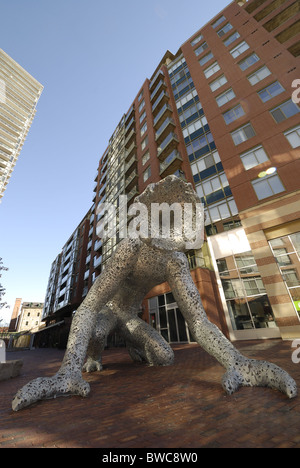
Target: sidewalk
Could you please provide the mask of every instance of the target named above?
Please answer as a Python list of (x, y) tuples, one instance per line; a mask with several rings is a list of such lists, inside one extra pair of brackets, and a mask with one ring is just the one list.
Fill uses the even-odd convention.
[(212, 447), (216, 448), (243, 447), (300, 447), (300, 364), (293, 364), (291, 343), (278, 340), (238, 342), (236, 346), (248, 357), (269, 360), (287, 370), (298, 383), (299, 396), (290, 400), (278, 391), (265, 388), (242, 388), (232, 396), (225, 395), (220, 383), (224, 369), (197, 345), (174, 345), (175, 363), (172, 367), (150, 367), (132, 362), (125, 349), (111, 349), (104, 352), (103, 363), (105, 368), (102, 373), (84, 374), (91, 385), (91, 393), (87, 398), (71, 397), (43, 401), (17, 412), (11, 411), (11, 402), (18, 389), (32, 379), (41, 376), (51, 376), (57, 371), (63, 358), (64, 351), (53, 349), (39, 349), (32, 351), (7, 352), (7, 359), (23, 359), (24, 364), (19, 377), (0, 383), (0, 448), (54, 447), (67, 448), (189, 448)]

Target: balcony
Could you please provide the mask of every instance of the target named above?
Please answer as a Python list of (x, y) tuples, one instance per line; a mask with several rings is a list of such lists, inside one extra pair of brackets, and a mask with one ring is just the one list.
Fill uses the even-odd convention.
[(159, 80), (159, 81), (153, 92), (152, 92), (150, 97), (151, 103), (157, 94), (158, 92), (158, 91), (162, 89), (163, 86), (164, 90), (166, 88), (166, 84), (163, 80)]
[(125, 136), (127, 136), (127, 134), (133, 127), (135, 123), (135, 116), (133, 115), (126, 125), (125, 130)]
[(164, 78), (164, 74), (162, 70), (158, 70), (158, 71), (153, 78), (150, 83), (149, 88), (150, 90), (154, 88), (156, 84), (159, 79)]
[(129, 162), (130, 158), (132, 155), (134, 150), (137, 148), (135, 140), (134, 140), (130, 146), (125, 152), (125, 159), (126, 163)]
[(165, 178), (169, 175), (174, 174), (177, 170), (181, 168), (182, 161), (183, 161), (180, 154), (177, 150), (175, 150), (161, 163), (160, 164), (160, 173), (161, 177)]
[(132, 142), (135, 137), (136, 132), (134, 127), (133, 129), (132, 127), (132, 129), (128, 135), (125, 140), (125, 148), (130, 147), (130, 146)]
[(125, 126), (127, 127), (128, 124), (131, 117), (134, 116), (134, 105), (132, 105), (129, 110), (125, 118)]
[(125, 189), (127, 190), (131, 190), (131, 189), (135, 183), (136, 183), (138, 179), (138, 175), (135, 169), (128, 177), (125, 181)]
[(176, 149), (179, 142), (177, 136), (177, 135), (172, 132), (171, 132), (159, 146), (157, 155), (158, 157), (161, 162), (165, 160), (168, 155), (175, 149)]
[(135, 186), (129, 191), (131, 192), (127, 193), (127, 197), (128, 203), (136, 196), (139, 194), (138, 189), (137, 191), (137, 186)]
[(172, 110), (169, 104), (167, 103), (166, 102), (155, 118), (153, 123), (155, 128), (159, 128), (161, 125), (163, 121), (166, 117), (171, 117), (172, 115)]
[(125, 166), (125, 175), (132, 167), (136, 168), (137, 164), (137, 158), (135, 154), (134, 154)]
[(154, 102), (152, 106), (152, 110), (153, 114), (157, 114), (163, 105), (168, 102), (169, 98), (169, 96), (167, 92), (163, 90), (159, 95), (155, 102)]
[(170, 126), (175, 127), (175, 123), (173, 119), (169, 117), (167, 117), (163, 122), (157, 131), (155, 137), (155, 139), (158, 145), (165, 139), (170, 131)]

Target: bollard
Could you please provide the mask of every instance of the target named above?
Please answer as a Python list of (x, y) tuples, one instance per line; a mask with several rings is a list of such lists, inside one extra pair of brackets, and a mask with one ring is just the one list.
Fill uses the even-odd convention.
[(0, 363), (6, 363), (6, 357), (5, 342), (2, 340), (0, 340)]

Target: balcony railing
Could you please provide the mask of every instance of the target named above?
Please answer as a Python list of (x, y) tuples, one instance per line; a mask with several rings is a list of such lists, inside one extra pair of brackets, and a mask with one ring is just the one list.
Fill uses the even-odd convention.
[(125, 181), (125, 188), (127, 188), (129, 190), (133, 184), (134, 183), (136, 182), (138, 178), (138, 174), (137, 174), (136, 170), (134, 170)]
[(166, 116), (170, 116), (172, 114), (172, 110), (169, 104), (167, 103), (165, 103), (157, 115), (154, 119), (154, 123), (153, 121), (155, 127), (161, 125), (161, 122), (160, 122), (165, 113), (166, 113)]
[(167, 92), (163, 90), (158, 97), (152, 106), (152, 112), (153, 112), (158, 109), (158, 106), (166, 100), (169, 99), (169, 96)]
[(177, 147), (178, 142), (179, 142), (176, 134), (172, 132), (170, 132), (166, 138), (162, 141), (158, 148), (158, 152), (157, 155), (160, 160), (165, 158), (175, 147)]
[(137, 158), (136, 155), (133, 155), (129, 161), (125, 166), (125, 173), (130, 169), (133, 164), (137, 162)]
[(160, 80), (154, 90), (151, 94), (150, 98), (151, 102), (163, 85), (164, 89), (166, 87), (166, 83), (162, 80)]
[(174, 127), (175, 127), (175, 123), (173, 119), (169, 117), (167, 117), (163, 122), (157, 131), (155, 135), (155, 138), (157, 142), (158, 143), (164, 139), (165, 135), (166, 134), (170, 124), (171, 125)]
[(158, 70), (158, 71), (153, 78), (150, 83), (149, 88), (152, 89), (152, 88), (155, 84), (158, 78), (163, 77), (164, 77), (164, 74), (162, 70)]
[(177, 150), (173, 150), (165, 160), (161, 163), (160, 164), (160, 175), (165, 177), (172, 174), (181, 167), (182, 161), (181, 155), (180, 154)]
[(139, 193), (136, 186), (134, 186), (127, 195), (128, 202)]

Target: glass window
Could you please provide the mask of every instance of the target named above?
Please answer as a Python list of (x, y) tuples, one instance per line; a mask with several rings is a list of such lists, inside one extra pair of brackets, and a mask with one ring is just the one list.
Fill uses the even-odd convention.
[(198, 56), (202, 53), (208, 48), (208, 46), (206, 42), (205, 42), (201, 45), (196, 49), (195, 49), (194, 53), (195, 51), (196, 56)]
[(238, 213), (237, 208), (235, 203), (233, 199), (226, 199), (228, 200), (217, 203), (213, 205), (210, 205), (206, 211), (207, 215), (205, 223), (206, 226), (215, 222), (220, 221), (220, 220), (229, 218), (234, 215)]
[(219, 162), (220, 162), (220, 158), (218, 153), (217, 151), (213, 152), (213, 153), (203, 157), (204, 158), (199, 159), (191, 165), (191, 167), (193, 175), (196, 175), (200, 173), (208, 168), (213, 166)]
[(143, 96), (144, 92), (144, 90), (142, 90), (139, 95), (138, 97), (138, 101), (140, 102)]
[(143, 156), (142, 159), (142, 164), (145, 165), (148, 161), (150, 158), (150, 154), (148, 150)]
[(251, 124), (249, 123), (231, 133), (234, 143), (236, 146), (242, 143), (255, 136), (255, 132)]
[(235, 33), (231, 35), (224, 41), (224, 45), (227, 46), (228, 46), (232, 43), (239, 38), (240, 38), (240, 34), (237, 32), (235, 32)]
[(271, 74), (270, 70), (265, 66), (262, 67), (248, 77), (248, 79), (251, 85), (253, 86), (264, 79)]
[(220, 107), (224, 105), (228, 102), (236, 97), (234, 92), (231, 87), (230, 89), (226, 91), (217, 97), (216, 98), (217, 103), (219, 107)]
[(269, 100), (285, 91), (281, 84), (277, 81), (276, 81), (260, 91), (258, 93), (259, 96), (263, 102), (267, 102)]
[(292, 116), (295, 115), (300, 112), (299, 107), (290, 99), (279, 106), (271, 110), (270, 112), (273, 117), (277, 123), (279, 123)]
[(226, 79), (225, 75), (223, 75), (221, 76), (211, 83), (210, 84), (211, 89), (213, 92), (220, 88), (221, 87), (228, 82), (227, 77)]
[(285, 189), (278, 175), (276, 174), (271, 176), (270, 176), (259, 179), (252, 181), (252, 185), (254, 189), (259, 200), (261, 200), (269, 197), (275, 194), (281, 193), (281, 192), (285, 191)]
[(295, 127), (292, 129), (284, 133), (284, 134), (293, 148), (296, 148), (300, 146), (300, 125), (296, 127)]
[(211, 65), (211, 66), (204, 70), (204, 73), (207, 79), (211, 77), (213, 75), (218, 71), (220, 70), (220, 67), (217, 61)]
[(213, 58), (213, 55), (211, 51), (210, 53), (206, 55), (201, 59), (199, 61), (200, 65), (202, 66), (207, 63), (207, 62)]
[(190, 101), (192, 102), (196, 102), (196, 99), (194, 98), (198, 98), (197, 92), (195, 89), (192, 91), (188, 91), (187, 94), (186, 94), (176, 101), (176, 105), (177, 109), (179, 109)]
[(140, 103), (139, 108), (139, 112), (141, 112), (141, 111), (144, 107), (145, 106), (145, 102), (143, 98), (143, 101)]
[(229, 23), (226, 24), (226, 25), (221, 28), (223, 29), (220, 29), (217, 33), (219, 37), (222, 37), (224, 35), (233, 28), (231, 24)]
[(223, 14), (221, 17), (212, 24), (212, 27), (215, 29), (226, 20), (225, 16)]
[(263, 147), (262, 146), (258, 146), (249, 151), (246, 152), (240, 155), (240, 157), (244, 166), (246, 170), (248, 170), (264, 162), (265, 162), (269, 161), (268, 157)]
[(201, 34), (199, 35), (194, 39), (191, 41), (191, 45), (193, 46), (195, 45), (203, 39), (203, 35)]
[(248, 49), (249, 49), (249, 45), (245, 42), (247, 41), (243, 41), (231, 50), (230, 52), (233, 58), (236, 58), (243, 53)]
[(283, 279), (287, 287), (292, 302), (300, 319), (300, 241), (300, 232), (299, 232), (271, 240), (269, 242), (270, 247), (277, 262)]
[(148, 135), (147, 135), (142, 142), (141, 145), (142, 150), (143, 150), (147, 147), (148, 143)]
[(149, 178), (151, 175), (151, 166), (150, 166), (144, 171), (143, 175), (143, 179), (145, 183)]
[(144, 122), (146, 123), (142, 126), (140, 132), (142, 137), (144, 135), (147, 130), (147, 122)]
[(224, 119), (227, 125), (228, 125), (234, 121), (245, 115), (245, 113), (241, 105), (239, 104), (232, 109), (223, 114)]
[(144, 111), (141, 115), (139, 120), (141, 124), (143, 121), (146, 117), (146, 111)]
[(257, 328), (267, 328), (276, 326), (270, 304), (267, 297), (265, 288), (262, 280), (258, 273), (258, 269), (251, 251), (240, 254), (224, 258), (217, 260), (218, 269), (221, 280), (231, 322), (233, 330), (241, 330)]
[(253, 53), (245, 59), (240, 62), (239, 61), (239, 65), (242, 71), (244, 71), (250, 67), (258, 61), (261, 59), (256, 55), (258, 54)]

